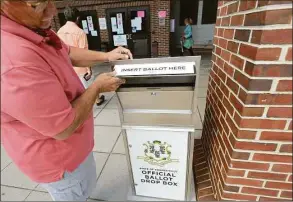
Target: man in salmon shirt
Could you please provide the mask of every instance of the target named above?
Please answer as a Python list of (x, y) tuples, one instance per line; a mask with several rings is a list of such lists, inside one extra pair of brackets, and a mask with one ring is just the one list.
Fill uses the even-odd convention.
[(27, 1), (13, 0), (3, 0), (1, 4), (1, 141), (4, 148), (19, 169), (34, 181), (41, 184), (51, 195), (54, 201), (85, 201), (90, 195), (95, 186), (97, 177), (94, 158), (92, 152), (94, 144), (93, 133), (94, 135), (93, 106), (98, 95), (102, 93), (116, 90), (124, 81), (116, 78), (114, 73), (105, 73), (98, 76), (89, 88), (85, 90), (82, 84), (71, 66), (88, 67), (99, 61), (109, 61), (132, 58), (130, 51), (120, 47), (108, 53), (97, 52), (66, 46), (50, 28), (52, 19), (57, 11), (52, 0)]
[[(77, 8), (66, 7), (64, 11), (65, 18), (67, 21), (65, 25), (58, 30), (57, 34), (67, 45), (80, 48), (87, 49), (88, 49), (88, 45), (87, 36), (85, 32), (80, 28), (79, 29), (78, 25), (80, 18), (80, 14)], [(83, 84), (86, 89), (90, 86), (89, 85), (92, 81), (92, 72), (91, 67), (84, 68), (78, 67), (74, 67), (75, 72), (76, 72)], [(96, 102), (97, 106), (99, 106), (103, 104), (105, 100), (104, 94), (98, 98)]]

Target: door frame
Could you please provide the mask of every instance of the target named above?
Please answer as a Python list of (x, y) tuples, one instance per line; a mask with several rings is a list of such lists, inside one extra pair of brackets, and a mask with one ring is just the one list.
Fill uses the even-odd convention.
[[(107, 19), (108, 35), (110, 48), (113, 49), (114, 47), (114, 46), (111, 22), (110, 12), (126, 12), (125, 16), (126, 18), (126, 25), (128, 28), (131, 27), (131, 21), (129, 16), (131, 11), (147, 10), (146, 11), (146, 15), (148, 15), (147, 22), (148, 31), (147, 32), (147, 39), (149, 43), (147, 49), (148, 47), (148, 52), (147, 57), (151, 57), (151, 19), (150, 6), (146, 5), (142, 6), (138, 6), (124, 7), (113, 8), (109, 8), (105, 10)], [(132, 32), (133, 31), (127, 30), (128, 33), (130, 31), (132, 34)]]

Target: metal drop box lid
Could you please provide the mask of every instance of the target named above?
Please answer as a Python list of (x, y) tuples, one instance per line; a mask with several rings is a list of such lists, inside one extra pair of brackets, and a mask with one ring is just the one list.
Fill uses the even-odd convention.
[(200, 56), (192, 56), (194, 57), (154, 58), (142, 59), (121, 61), (117, 61), (113, 63), (114, 68), (117, 74), (117, 77), (126, 79), (126, 83), (119, 88), (148, 87), (167, 87), (190, 86), (194, 86), (196, 81), (196, 75), (198, 74), (200, 62)]

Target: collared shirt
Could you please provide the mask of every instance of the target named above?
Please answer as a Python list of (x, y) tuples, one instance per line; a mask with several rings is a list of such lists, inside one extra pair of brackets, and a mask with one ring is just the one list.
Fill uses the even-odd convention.
[(73, 171), (82, 163), (92, 150), (94, 143), (93, 137), (94, 131), (93, 115), (92, 115), (67, 139), (63, 141), (59, 141), (53, 138), (56, 135), (63, 131), (71, 125), (76, 115), (75, 109), (72, 107), (71, 102), (78, 98), (85, 90), (77, 75), (73, 70), (69, 56), (69, 47), (62, 42), (62, 49), (58, 50), (44, 42), (44, 38), (25, 27), (1, 15), (1, 142), (10, 157), (19, 168), (34, 181), (40, 183), (45, 183), (57, 181), (61, 179), (65, 171)]
[[(74, 22), (68, 21), (67, 22), (63, 27), (61, 27), (57, 33), (58, 35), (67, 45), (79, 48), (88, 49), (88, 44), (87, 37), (84, 31), (77, 26)], [(82, 76), (86, 73), (87, 73), (87, 68), (81, 67), (74, 67), (75, 72), (79, 75)]]

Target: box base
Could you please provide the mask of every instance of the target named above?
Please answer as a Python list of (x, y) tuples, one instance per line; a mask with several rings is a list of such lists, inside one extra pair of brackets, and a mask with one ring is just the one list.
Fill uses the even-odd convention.
[[(135, 193), (133, 193), (133, 191), (131, 187), (129, 187), (129, 191), (127, 196), (127, 200), (130, 201), (175, 201), (173, 200), (163, 199), (151, 197), (139, 196), (135, 195)], [(189, 201), (196, 201), (195, 186), (194, 177), (192, 174), (191, 192), (189, 198), (188, 202)]]

